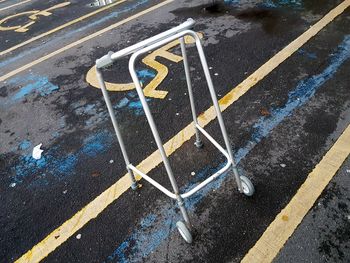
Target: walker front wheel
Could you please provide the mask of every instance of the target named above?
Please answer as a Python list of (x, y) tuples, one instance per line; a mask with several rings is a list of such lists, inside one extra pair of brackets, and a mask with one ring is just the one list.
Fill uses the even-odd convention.
[(245, 176), (240, 176), (241, 184), (242, 184), (243, 192), (246, 196), (252, 196), (254, 194), (255, 190), (253, 185), (250, 179)]
[(176, 224), (177, 227), (181, 235), (186, 242), (190, 244), (192, 243), (192, 236), (186, 225), (182, 221), (178, 221)]

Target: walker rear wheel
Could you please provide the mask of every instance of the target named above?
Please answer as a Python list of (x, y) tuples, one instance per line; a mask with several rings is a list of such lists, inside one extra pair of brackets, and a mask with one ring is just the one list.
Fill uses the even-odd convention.
[(250, 179), (245, 176), (240, 176), (242, 186), (243, 190), (243, 193), (247, 196), (252, 196), (254, 194), (255, 190), (253, 185)]
[(186, 225), (182, 221), (178, 221), (176, 224), (177, 227), (181, 235), (186, 242), (190, 244), (192, 243), (192, 236)]

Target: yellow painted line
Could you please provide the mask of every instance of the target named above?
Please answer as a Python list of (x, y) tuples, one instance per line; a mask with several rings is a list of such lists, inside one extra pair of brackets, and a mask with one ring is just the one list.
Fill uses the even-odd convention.
[(83, 38), (79, 40), (65, 46), (51, 53), (31, 62), (16, 69), (0, 77), (0, 81), (3, 81), (23, 71), (28, 69), (61, 53), (94, 38), (102, 34), (118, 27), (128, 22), (157, 9), (174, 1), (175, 0), (167, 0), (165, 1), (160, 3), (142, 11), (131, 16), (127, 18), (98, 31)]
[[(0, 11), (3, 11), (19, 5), (32, 1), (30, 0), (24, 0), (20, 2), (3, 8), (0, 8)], [(2, 2), (1, 0), (0, 2)]]
[[(59, 227), (54, 230), (44, 239), (18, 259), (17, 262), (38, 262), (48, 255), (91, 220), (95, 218), (114, 201), (130, 188), (131, 184), (128, 174), (125, 174), (115, 183), (98, 196)], [(271, 72), (281, 63), (296, 51), (341, 13), (350, 5), (350, 0), (347, 0), (332, 10), (318, 22), (299, 37), (279, 52), (240, 84), (234, 88), (219, 101), (222, 111), (226, 109), (236, 101), (258, 82)], [(166, 152), (168, 156), (172, 154), (194, 135), (194, 128), (192, 123), (191, 123), (169, 140), (164, 146)], [(148, 173), (156, 167), (162, 162), (159, 151), (155, 151), (136, 167), (143, 172)], [(199, 116), (199, 122), (203, 127), (216, 118), (214, 108), (212, 106)], [(138, 181), (141, 178), (137, 176)]]
[(273, 222), (269, 226), (254, 246), (249, 251), (247, 255), (243, 258), (242, 263), (264, 263), (271, 262), (282, 248), (287, 240), (293, 233), (304, 217), (329, 183), (350, 153), (350, 124), (333, 146), (326, 154), (309, 175), (289, 204), (278, 214)]
[[(110, 8), (120, 4), (126, 1), (127, 0), (121, 0), (114, 3), (98, 9), (92, 12), (82, 16), (78, 18), (64, 24), (44, 33), (25, 41), (8, 49), (1, 52), (0, 51), (0, 56), (4, 55), (17, 49), (37, 40), (54, 33), (60, 30), (72, 25), (81, 21), (97, 14)], [(30, 1), (32, 0), (28, 0), (26, 1)]]

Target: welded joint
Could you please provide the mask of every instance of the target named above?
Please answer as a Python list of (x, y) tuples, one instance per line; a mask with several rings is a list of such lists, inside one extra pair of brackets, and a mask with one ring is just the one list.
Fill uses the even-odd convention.
[(111, 66), (113, 64), (112, 55), (115, 53), (111, 51), (109, 51), (108, 54), (105, 55), (99, 59), (96, 60), (96, 67), (100, 69), (106, 67)]

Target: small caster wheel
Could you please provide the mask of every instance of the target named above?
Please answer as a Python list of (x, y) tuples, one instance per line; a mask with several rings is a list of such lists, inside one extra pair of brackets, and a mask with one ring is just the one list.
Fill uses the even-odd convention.
[(243, 190), (243, 193), (247, 196), (252, 196), (254, 194), (255, 190), (255, 189), (250, 179), (245, 176), (240, 176), (242, 186)]
[(192, 243), (192, 236), (186, 225), (182, 221), (178, 221), (176, 224), (177, 227), (181, 235), (186, 242), (190, 244)]

